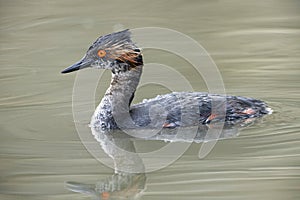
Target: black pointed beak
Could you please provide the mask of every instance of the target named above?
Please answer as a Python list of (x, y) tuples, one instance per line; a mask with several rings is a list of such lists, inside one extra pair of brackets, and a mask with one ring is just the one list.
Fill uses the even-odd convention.
[(76, 63), (63, 70), (61, 73), (68, 73), (79, 70), (85, 68), (90, 67), (91, 63), (91, 61), (87, 60), (84, 58), (83, 59)]

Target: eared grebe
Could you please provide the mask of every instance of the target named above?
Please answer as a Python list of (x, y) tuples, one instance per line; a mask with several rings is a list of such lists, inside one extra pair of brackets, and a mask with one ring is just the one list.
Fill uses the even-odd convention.
[[(130, 106), (141, 76), (143, 67), (143, 60), (141, 50), (132, 42), (129, 29), (99, 37), (89, 48), (84, 57), (78, 62), (62, 71), (62, 73), (67, 73), (89, 67), (103, 69), (110, 69), (112, 72), (112, 78), (111, 83), (95, 112), (92, 118), (91, 126), (98, 127), (103, 131), (107, 131), (120, 128), (143, 128), (147, 127), (152, 128), (169, 128), (193, 126), (211, 124), (218, 121), (223, 120), (226, 125), (234, 125), (246, 120), (250, 121), (272, 112), (272, 111), (263, 101), (251, 98), (234, 96), (228, 96), (195, 92), (176, 92), (164, 95), (160, 95), (153, 99), (145, 100), (141, 103)], [(220, 103), (215, 107), (222, 107), (225, 112), (213, 111), (214, 102)]]

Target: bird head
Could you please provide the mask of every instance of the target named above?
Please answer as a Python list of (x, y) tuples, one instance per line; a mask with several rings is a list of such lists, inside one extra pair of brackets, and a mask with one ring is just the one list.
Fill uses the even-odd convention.
[(122, 31), (106, 35), (100, 37), (91, 45), (82, 59), (76, 63), (63, 70), (61, 73), (67, 73), (79, 70), (85, 68), (89, 67), (103, 69), (110, 69), (114, 73), (121, 71), (126, 71), (130, 69), (143, 64), (141, 50), (133, 43), (131, 39), (131, 32), (127, 29)]

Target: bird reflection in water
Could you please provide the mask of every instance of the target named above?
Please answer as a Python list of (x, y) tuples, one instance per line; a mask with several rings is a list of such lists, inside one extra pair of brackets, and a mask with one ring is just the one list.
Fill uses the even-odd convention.
[[(189, 142), (200, 143), (216, 139), (216, 138), (207, 136), (207, 131), (210, 127), (207, 125), (199, 125), (195, 136), (194, 129), (187, 128), (181, 132), (185, 134), (176, 134), (177, 129), (163, 129), (152, 137), (142, 139), (131, 136), (121, 131), (116, 131), (105, 132), (93, 127), (91, 129), (93, 134), (105, 153), (113, 160), (115, 173), (103, 180), (99, 181), (94, 184), (88, 184), (73, 182), (66, 182), (66, 186), (69, 190), (91, 196), (91, 198), (95, 200), (122, 199), (139, 199), (145, 190), (146, 186), (146, 176), (144, 164), (138, 153), (135, 153), (135, 143), (141, 140), (155, 141), (159, 141), (172, 142)], [(219, 140), (236, 137), (239, 132), (239, 128), (249, 125), (249, 120), (238, 125), (231, 126), (225, 126), (221, 133), (218, 137), (217, 140)], [(129, 155), (128, 152), (132, 152)]]
[[(72, 191), (90, 195), (92, 196), (92, 199), (100, 200), (101, 199), (137, 199), (141, 195), (145, 188), (146, 182), (146, 178), (144, 165), (140, 157), (135, 153), (134, 138), (127, 136), (119, 131), (110, 132), (109, 134), (106, 132), (100, 131), (92, 127), (92, 132), (104, 151), (109, 157), (113, 159), (115, 173), (111, 176), (94, 184), (86, 184), (71, 182), (67, 182), (66, 185), (67, 188)], [(129, 156), (127, 152), (131, 152)], [(138, 172), (136, 173), (130, 173), (132, 172)]]

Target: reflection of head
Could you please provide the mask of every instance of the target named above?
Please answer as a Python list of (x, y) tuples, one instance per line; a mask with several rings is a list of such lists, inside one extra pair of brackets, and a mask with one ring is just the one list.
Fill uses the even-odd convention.
[(137, 199), (141, 194), (143, 190), (144, 192), (146, 182), (146, 178), (145, 174), (130, 174), (123, 173), (119, 174), (115, 174), (109, 177), (104, 180), (100, 181), (95, 184), (84, 184), (73, 182), (67, 182), (66, 187), (71, 191), (90, 195), (94, 197), (93, 199), (101, 200), (124, 199)]

